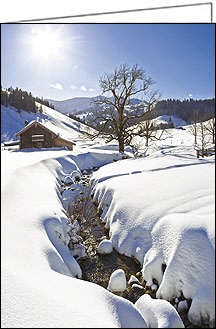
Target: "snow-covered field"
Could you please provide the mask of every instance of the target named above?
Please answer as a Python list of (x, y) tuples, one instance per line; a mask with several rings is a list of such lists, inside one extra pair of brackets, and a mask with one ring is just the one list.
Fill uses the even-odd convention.
[[(3, 147), (1, 152), (2, 166), (1, 178), (2, 206), (1, 254), (2, 270), (1, 284), (2, 292), (1, 306), (2, 310), (2, 328), (73, 328), (102, 327), (142, 328), (151, 327), (165, 328), (184, 327), (177, 311), (184, 307), (188, 308), (188, 319), (196, 325), (207, 324), (214, 328), (215, 314), (215, 229), (214, 223), (215, 185), (215, 156), (197, 158), (192, 145), (194, 137), (186, 130), (171, 129), (171, 137), (150, 147), (146, 157), (122, 159), (114, 145), (105, 146), (100, 140), (96, 146), (81, 139), (79, 134), (72, 135), (78, 142), (74, 150), (50, 149), (9, 150)], [(158, 283), (155, 300), (145, 294), (134, 304), (97, 285), (83, 280), (80, 266), (67, 247), (68, 237), (68, 224), (61, 193), (61, 180), (75, 171), (80, 175), (82, 170), (93, 167), (100, 167), (93, 175), (91, 179), (93, 197), (102, 211), (101, 219), (109, 230), (109, 239), (113, 248), (126, 255), (135, 257), (139, 260), (144, 278), (148, 286), (152, 286), (155, 278)], [(65, 115), (52, 113), (52, 120), (58, 125), (72, 129), (72, 121), (65, 124)], [(13, 136), (14, 132), (9, 130), (4, 122), (4, 135)], [(172, 300), (176, 301), (175, 307), (170, 304)], [(116, 284), (110, 283), (110, 287)]]

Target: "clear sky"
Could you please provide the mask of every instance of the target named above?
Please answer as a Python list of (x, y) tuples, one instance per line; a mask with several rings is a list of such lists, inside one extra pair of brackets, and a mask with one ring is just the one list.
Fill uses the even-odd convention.
[(186, 98), (202, 99), (215, 97), (215, 24), (209, 24), (77, 24), (30, 24), (1, 24), (1, 83), (3, 88), (16, 87), (29, 91), (35, 96), (57, 100), (63, 100), (75, 97), (91, 97), (101, 94), (97, 80), (106, 73), (112, 73), (117, 66), (126, 63), (131, 66), (137, 64), (145, 70), (147, 76), (151, 77), (155, 82), (151, 89), (159, 89), (163, 99), (173, 98), (182, 100)]

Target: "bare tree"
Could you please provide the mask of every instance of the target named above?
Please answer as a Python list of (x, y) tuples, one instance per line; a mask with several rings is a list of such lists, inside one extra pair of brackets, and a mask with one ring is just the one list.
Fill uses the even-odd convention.
[(198, 128), (198, 124), (201, 119), (200, 119), (198, 110), (196, 109), (194, 109), (192, 113), (192, 117), (193, 123), (190, 127), (190, 130), (189, 130), (192, 135), (194, 135), (194, 143), (196, 146), (197, 142)]
[(209, 133), (208, 128), (207, 130), (208, 121), (202, 121), (197, 124), (197, 144), (195, 144), (195, 149), (197, 153), (197, 157), (199, 157), (201, 155), (202, 157), (207, 156), (208, 156), (208, 149), (211, 145), (211, 137), (212, 137)]
[[(102, 96), (94, 101), (95, 105), (95, 111), (92, 117), (94, 121), (94, 126), (98, 131), (91, 137), (95, 138), (101, 136), (105, 138), (107, 142), (114, 140), (118, 140), (119, 152), (123, 153), (126, 145), (130, 145), (133, 136), (138, 135), (138, 132), (135, 126), (138, 122), (145, 120), (147, 114), (154, 110), (155, 105), (158, 101), (160, 97), (158, 91), (156, 91), (146, 94), (149, 87), (154, 83), (151, 78), (147, 78), (144, 70), (136, 64), (130, 68), (127, 64), (124, 64), (114, 70), (114, 73), (106, 74), (99, 79), (99, 85), (102, 91)], [(141, 92), (144, 92), (147, 96), (149, 100), (141, 102), (138, 106), (131, 108), (131, 98)]]
[(201, 121), (199, 124), (200, 141), (200, 145), (201, 155), (203, 158), (206, 154), (207, 156), (207, 151), (206, 149), (209, 144), (209, 135), (206, 129), (206, 127), (205, 123)]
[(200, 117), (198, 110), (194, 110), (192, 114), (193, 120), (194, 123), (190, 126), (189, 132), (193, 135), (194, 135), (194, 146), (197, 153), (197, 157), (201, 156), (203, 157), (208, 155), (208, 148), (211, 147), (211, 144), (215, 144), (215, 119), (214, 117), (210, 119), (209, 118), (209, 113), (207, 112), (203, 113)]
[(205, 126), (206, 129), (212, 137), (212, 144), (215, 144), (215, 119), (214, 117), (209, 120), (208, 121)]
[(165, 130), (166, 129), (161, 129), (159, 130), (155, 121), (152, 120), (147, 118), (146, 120), (139, 123), (138, 122), (137, 128), (138, 126), (138, 136), (146, 138), (145, 139), (145, 146), (148, 147), (150, 141), (161, 140), (163, 134)]

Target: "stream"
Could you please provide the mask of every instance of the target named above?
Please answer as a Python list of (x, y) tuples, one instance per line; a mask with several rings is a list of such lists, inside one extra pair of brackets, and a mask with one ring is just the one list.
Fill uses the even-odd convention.
[[(89, 256), (83, 259), (78, 260), (83, 273), (83, 280), (89, 281), (97, 284), (105, 288), (107, 288), (110, 276), (115, 270), (120, 269), (124, 270), (127, 282), (130, 278), (132, 274), (141, 280), (141, 268), (139, 264), (132, 258), (119, 254), (115, 249), (109, 254), (97, 254), (97, 247), (100, 242), (104, 237), (108, 238), (107, 230), (103, 226), (99, 218), (96, 218), (95, 225), (91, 225), (86, 233), (86, 239), (84, 238), (84, 244), (86, 248), (87, 252)], [(144, 293), (144, 286), (142, 290), (138, 289), (132, 294), (132, 290), (129, 283), (127, 289), (123, 292), (122, 296), (134, 302)]]
[[(141, 266), (138, 261), (133, 258), (120, 254), (115, 249), (109, 254), (97, 254), (97, 248), (100, 242), (104, 239), (109, 239), (109, 232), (105, 227), (100, 218), (96, 208), (91, 198), (91, 193), (90, 178), (92, 174), (92, 170), (82, 175), (81, 179), (70, 186), (63, 184), (62, 186), (64, 190), (70, 189), (78, 192), (78, 196), (71, 205), (70, 212), (68, 209), (67, 213), (69, 218), (76, 218), (80, 224), (81, 228), (79, 234), (82, 243), (86, 250), (86, 256), (77, 259), (82, 271), (82, 279), (99, 285), (106, 289), (107, 289), (110, 277), (113, 272), (118, 269), (122, 269), (125, 273), (127, 283), (127, 287), (123, 293), (114, 293), (135, 303), (142, 294), (147, 293), (153, 298), (156, 298), (156, 291), (151, 290), (145, 286), (145, 282), (141, 272)], [(206, 325), (198, 326), (193, 325), (188, 319), (186, 311), (183, 311), (179, 314), (186, 328), (210, 328)], [(140, 281), (137, 282), (128, 282), (132, 275)], [(84, 217), (85, 221), (81, 221)], [(134, 286), (133, 283), (137, 283)]]
[(87, 174), (83, 174), (80, 180), (70, 185), (64, 184), (62, 189), (78, 192), (77, 196), (74, 201), (66, 211), (69, 218), (77, 219), (81, 228), (78, 234), (81, 238), (81, 242), (84, 246), (86, 251), (86, 256), (81, 258), (76, 258), (82, 270), (82, 279), (99, 285), (107, 289), (111, 274), (117, 269), (121, 269), (125, 272), (126, 280), (128, 281), (132, 275), (136, 277), (139, 280), (140, 288), (136, 287), (132, 288), (131, 284), (127, 283), (127, 288), (124, 292), (120, 294), (124, 298), (128, 299), (134, 303), (145, 291), (144, 282), (141, 272), (141, 267), (138, 261), (132, 258), (119, 253), (115, 250), (108, 254), (101, 254), (97, 253), (97, 248), (100, 242), (104, 239), (109, 239), (109, 232), (105, 227), (100, 218), (96, 207), (91, 198), (91, 192), (90, 179), (93, 172), (89, 170)]

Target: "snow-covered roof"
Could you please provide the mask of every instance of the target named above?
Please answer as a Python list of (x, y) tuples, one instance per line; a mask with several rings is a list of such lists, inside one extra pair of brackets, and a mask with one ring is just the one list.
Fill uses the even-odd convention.
[(41, 126), (42, 128), (55, 135), (55, 137), (62, 138), (60, 139), (73, 143), (75, 146), (75, 143), (71, 140), (65, 136), (60, 133), (60, 129), (49, 121), (47, 120), (42, 121), (44, 122), (40, 122), (37, 120), (33, 120), (29, 123), (22, 129), (20, 131), (16, 133), (16, 136), (19, 136), (32, 127), (32, 126), (37, 125)]
[(37, 125), (38, 125), (45, 129), (51, 133), (53, 133), (57, 135), (56, 132), (55, 132), (49, 128), (45, 125), (36, 120), (33, 120), (29, 123), (22, 129), (18, 132), (17, 131), (16, 136), (19, 136), (26, 131), (32, 127), (32, 126)]

